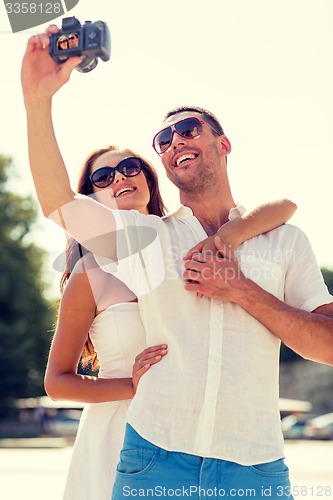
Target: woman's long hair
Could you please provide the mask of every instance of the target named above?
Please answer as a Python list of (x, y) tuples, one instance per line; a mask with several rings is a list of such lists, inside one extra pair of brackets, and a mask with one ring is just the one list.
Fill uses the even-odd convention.
[[(98, 149), (94, 151), (86, 158), (79, 178), (77, 192), (84, 195), (88, 195), (93, 194), (93, 187), (89, 177), (91, 173), (93, 164), (103, 153), (111, 152), (128, 153), (128, 156), (132, 156), (139, 157), (142, 161), (143, 165), (142, 170), (146, 178), (150, 194), (150, 199), (147, 207), (149, 213), (160, 217), (164, 215), (166, 211), (159, 188), (157, 174), (153, 166), (145, 159), (130, 149), (120, 149), (116, 146), (111, 145), (104, 148)], [(62, 294), (67, 282), (75, 265), (88, 251), (74, 239), (70, 238), (67, 243), (66, 250), (66, 269), (61, 278), (60, 283), (60, 290)], [(82, 352), (80, 364), (84, 368), (90, 367), (92, 371), (96, 371), (99, 365), (96, 353), (88, 333), (88, 337)]]

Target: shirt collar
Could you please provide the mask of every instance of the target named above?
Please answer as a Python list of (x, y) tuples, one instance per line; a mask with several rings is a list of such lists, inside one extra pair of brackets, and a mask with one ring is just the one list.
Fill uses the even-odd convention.
[[(190, 208), (183, 205), (181, 205), (176, 209), (168, 213), (164, 216), (161, 218), (166, 219), (170, 217), (174, 217), (178, 219), (182, 219), (186, 218), (193, 217), (193, 213), (191, 209)], [(243, 215), (246, 211), (244, 206), (242, 205), (236, 205), (236, 207), (231, 208), (231, 209), (229, 213), (229, 220), (233, 220)]]
[(232, 208), (229, 213), (229, 219), (230, 221), (235, 219), (243, 215), (246, 211), (244, 206), (242, 205), (236, 205), (236, 207)]

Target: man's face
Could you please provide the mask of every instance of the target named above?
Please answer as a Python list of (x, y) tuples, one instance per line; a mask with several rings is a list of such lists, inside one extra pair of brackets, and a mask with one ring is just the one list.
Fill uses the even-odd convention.
[[(193, 138), (181, 136), (174, 131), (171, 144), (167, 150), (161, 155), (161, 159), (166, 171), (168, 177), (181, 191), (188, 192), (201, 192), (206, 188), (216, 183), (217, 172), (221, 165), (220, 145), (221, 141), (221, 136), (216, 136), (208, 124), (202, 124), (202, 131), (199, 136)], [(172, 125), (185, 118), (195, 116), (200, 120), (204, 120), (202, 114), (185, 111), (177, 114), (170, 117), (163, 123), (162, 128)]]
[(69, 48), (77, 47), (78, 45), (78, 36), (75, 34), (70, 34), (68, 38)]

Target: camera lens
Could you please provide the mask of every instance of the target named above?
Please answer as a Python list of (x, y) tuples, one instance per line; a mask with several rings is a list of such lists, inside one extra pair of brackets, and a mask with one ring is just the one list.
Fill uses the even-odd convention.
[(77, 67), (76, 65), (76, 70), (83, 73), (86, 73), (91, 71), (97, 66), (98, 60), (97, 58), (85, 58)]

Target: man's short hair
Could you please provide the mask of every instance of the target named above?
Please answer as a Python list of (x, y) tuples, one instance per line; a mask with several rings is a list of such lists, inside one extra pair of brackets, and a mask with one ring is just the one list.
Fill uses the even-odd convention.
[(201, 114), (206, 122), (214, 128), (218, 133), (218, 135), (224, 135), (223, 129), (219, 121), (215, 115), (207, 109), (195, 106), (181, 106), (172, 109), (165, 115), (164, 120), (176, 114), (184, 112), (193, 112)]

